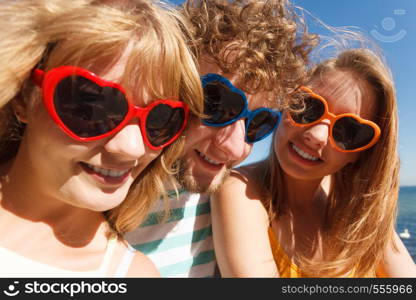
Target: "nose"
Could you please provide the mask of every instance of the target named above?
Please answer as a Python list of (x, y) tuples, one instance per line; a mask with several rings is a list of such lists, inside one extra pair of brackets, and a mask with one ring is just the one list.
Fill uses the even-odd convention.
[(241, 119), (236, 122), (224, 127), (220, 127), (216, 133), (214, 140), (215, 147), (224, 155), (224, 160), (234, 160), (232, 161), (241, 160), (246, 154), (249, 146), (245, 141), (245, 124), (243, 119)]
[(123, 128), (118, 132), (110, 138), (104, 146), (105, 150), (108, 152), (121, 157), (126, 160), (135, 160), (141, 157), (146, 153), (146, 149), (141, 132), (139, 125), (137, 124), (129, 124)]
[(313, 149), (318, 150), (322, 148), (327, 144), (329, 136), (329, 121), (327, 122), (322, 122), (318, 124), (314, 125), (306, 129), (303, 134), (305, 141), (306, 145), (307, 145)]

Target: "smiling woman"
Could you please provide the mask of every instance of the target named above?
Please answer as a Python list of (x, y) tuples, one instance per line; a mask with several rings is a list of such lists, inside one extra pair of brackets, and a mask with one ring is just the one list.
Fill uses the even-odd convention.
[(157, 276), (158, 272), (149, 259), (126, 244), (120, 236), (139, 223), (154, 199), (160, 194), (173, 163), (178, 158), (182, 144), (179, 138), (186, 126), (189, 112), (201, 114), (203, 100), (199, 77), (183, 31), (184, 26), (175, 11), (142, 0), (110, 1), (103, 0), (47, 1), (22, 0), (0, 3), (0, 25), (3, 29), (0, 34), (0, 86), (1, 120), (0, 133), (0, 261), (2, 265), (0, 276), (15, 277), (54, 277)]
[(415, 277), (416, 266), (394, 229), (397, 206), (399, 163), (397, 149), (397, 106), (393, 81), (388, 68), (379, 56), (367, 49), (354, 49), (342, 52), (336, 58), (325, 61), (314, 69), (307, 87), (302, 87), (291, 97), (299, 97), (303, 100), (285, 110), (278, 128), (275, 132), (270, 153), (266, 160), (235, 170), (219, 191), (213, 203), (213, 227), (216, 252), (221, 272), (225, 276), (252, 277), (256, 276), (305, 277)]

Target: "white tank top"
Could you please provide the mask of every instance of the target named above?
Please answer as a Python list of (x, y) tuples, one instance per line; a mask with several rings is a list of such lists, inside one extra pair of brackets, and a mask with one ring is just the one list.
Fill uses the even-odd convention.
[[(89, 271), (76, 271), (63, 269), (49, 265), (27, 258), (0, 246), (0, 277), (79, 277), (109, 277), (107, 275), (110, 262), (117, 242), (117, 238), (111, 238), (108, 242), (102, 263), (98, 269)], [(135, 251), (132, 247), (128, 247), (123, 257), (120, 262), (114, 277), (125, 277), (135, 253)]]

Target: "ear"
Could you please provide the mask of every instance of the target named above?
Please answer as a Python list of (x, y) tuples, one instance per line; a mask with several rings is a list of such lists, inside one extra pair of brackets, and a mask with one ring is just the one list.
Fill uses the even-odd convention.
[(21, 97), (19, 95), (12, 100), (11, 101), (11, 105), (15, 115), (18, 121), (22, 123), (27, 123), (27, 107), (25, 103)]

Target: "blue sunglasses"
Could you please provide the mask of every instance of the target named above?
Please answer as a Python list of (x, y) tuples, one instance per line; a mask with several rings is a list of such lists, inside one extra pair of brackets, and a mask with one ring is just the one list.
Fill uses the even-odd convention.
[(263, 139), (272, 133), (278, 124), (280, 119), (280, 113), (268, 108), (263, 107), (252, 110), (248, 110), (248, 102), (245, 93), (236, 87), (227, 79), (221, 75), (209, 73), (201, 77), (205, 100), (204, 107), (204, 114), (209, 116), (201, 121), (204, 125), (214, 127), (222, 127), (233, 123), (242, 118), (245, 118), (245, 125), (246, 137), (245, 139), (247, 143), (254, 143)]

